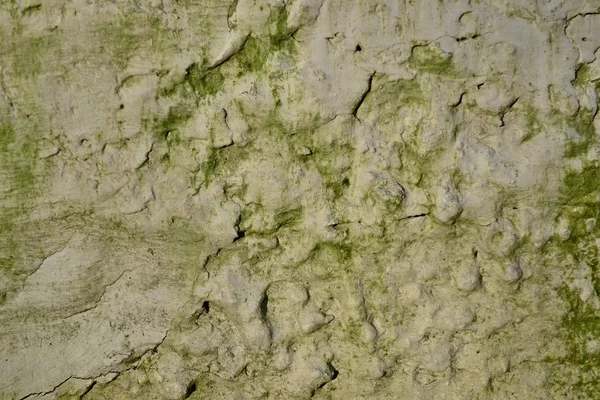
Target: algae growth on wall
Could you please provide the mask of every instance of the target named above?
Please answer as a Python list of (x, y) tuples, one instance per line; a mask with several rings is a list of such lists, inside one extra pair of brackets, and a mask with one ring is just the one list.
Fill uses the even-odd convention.
[(599, 247), (600, 155), (598, 103), (600, 88), (600, 9), (596, 0), (537, 1), (495, 0), (20, 0), (0, 2), (0, 399), (600, 399), (600, 286)]

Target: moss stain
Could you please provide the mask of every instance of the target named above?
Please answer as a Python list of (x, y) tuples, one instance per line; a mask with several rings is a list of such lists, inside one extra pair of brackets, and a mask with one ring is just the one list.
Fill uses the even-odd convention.
[(426, 46), (418, 45), (412, 48), (411, 52), (411, 56), (408, 62), (409, 66), (421, 72), (448, 77), (457, 77), (459, 74), (452, 61), (452, 55), (444, 55), (439, 47), (439, 44), (431, 44)]

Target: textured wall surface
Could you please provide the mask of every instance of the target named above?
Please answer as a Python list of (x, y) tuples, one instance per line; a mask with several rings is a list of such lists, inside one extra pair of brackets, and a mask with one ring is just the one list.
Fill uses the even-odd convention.
[(600, 399), (600, 153), (598, 103), (600, 88), (600, 3), (595, 0), (0, 0), (0, 399)]

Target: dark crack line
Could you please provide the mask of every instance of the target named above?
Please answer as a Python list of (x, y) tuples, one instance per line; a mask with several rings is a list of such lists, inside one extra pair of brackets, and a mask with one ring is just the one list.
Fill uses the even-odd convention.
[(197, 389), (197, 385), (194, 379), (188, 385), (184, 398), (185, 399), (186, 399), (190, 398)]
[(95, 381), (94, 379), (91, 384), (88, 387), (83, 393), (79, 395), (79, 398), (80, 400), (86, 395), (94, 388), (97, 383), (96, 379)]
[(55, 255), (64, 251), (70, 243), (73, 237), (71, 236), (64, 246), (60, 249), (56, 251), (44, 258), (44, 259), (32, 272), (28, 273), (23, 281), (23, 284), (20, 291), (17, 294), (17, 295), (22, 292), (25, 288), (27, 284), (27, 280), (33, 275), (38, 272), (40, 268), (41, 268), (48, 258), (49, 258)]
[(366, 91), (362, 94), (357, 103), (353, 109), (351, 114), (360, 122), (363, 122), (358, 117), (357, 115), (360, 108), (364, 102), (369, 93), (371, 92), (372, 88), (372, 83), (376, 72), (374, 72), (369, 76), (368, 81), (368, 83)]
[(52, 388), (52, 390), (44, 392), (39, 392), (31, 393), (25, 396), (20, 398), (20, 400), (24, 400), (29, 398), (33, 396), (42, 396), (47, 395), (52, 393), (56, 390), (62, 385), (72, 378), (73, 378), (73, 376), (69, 376), (69, 377), (62, 381), (58, 384)]
[[(110, 374), (116, 374), (113, 380), (117, 379), (120, 375), (128, 371), (137, 369), (142, 358), (149, 354), (156, 353), (158, 352), (158, 347), (162, 345), (166, 339), (172, 328), (171, 326), (166, 332), (162, 339), (153, 347), (145, 351), (139, 356), (130, 361), (131, 364), (128, 367), (121, 370), (110, 370), (102, 374), (93, 377), (89, 377), (71, 376), (57, 386), (56, 385), (52, 391), (43, 393), (44, 394), (49, 394), (55, 391), (59, 387), (66, 382), (71, 378), (85, 380), (92, 380), (92, 383), (80, 397), (81, 398), (90, 392), (96, 384), (99, 379), (106, 376)], [(185, 303), (180, 309), (184, 307), (184, 306), (189, 303)]]
[(153, 69), (146, 73), (136, 74), (127, 76), (120, 81), (118, 81), (117, 85), (114, 90), (115, 94), (119, 94), (121, 90), (128, 81), (137, 77), (139, 77), (152, 74), (157, 75), (158, 75), (158, 71), (154, 69)]
[(464, 96), (468, 93), (466, 92), (462, 92), (457, 102), (451, 105), (452, 108), (455, 108), (461, 105), (463, 101)]
[(35, 4), (33, 5), (24, 7), (22, 10), (22, 14), (25, 15), (27, 15), (33, 13), (33, 12), (41, 10), (42, 6), (42, 4)]
[(504, 127), (505, 125), (504, 118), (508, 111), (519, 101), (519, 97), (516, 97), (513, 101), (500, 112), (500, 117), (501, 125), (499, 126)]
[(323, 6), (324, 6), (325, 0), (322, 0), (317, 12), (317, 16), (316, 16), (314, 21), (313, 24), (317, 22), (319, 17), (320, 17)]
[(428, 216), (428, 213), (424, 213), (420, 214), (412, 215), (404, 217), (403, 217), (398, 220), (402, 221), (400, 220), (406, 220), (411, 219), (420, 218)]
[(227, 62), (236, 55), (243, 51), (252, 33), (248, 33), (250, 34), (247, 34), (239, 48), (234, 51), (229, 55), (220, 60), (216, 63), (213, 65), (208, 67), (205, 73), (214, 69), (218, 68)]
[(569, 18), (566, 19), (565, 22), (567, 26), (569, 25), (572, 20), (578, 17), (584, 17), (592, 15), (600, 15), (600, 9), (597, 11), (595, 11), (583, 13), (578, 13)]
[(310, 398), (314, 398), (318, 391), (330, 383), (337, 379), (339, 372), (332, 364), (331, 362), (327, 362), (327, 365), (329, 369), (331, 374), (330, 376), (330, 380), (327, 381), (319, 385), (312, 393)]
[[(568, 36), (567, 29), (569, 28), (571, 21), (578, 17), (583, 17), (591, 15), (600, 15), (600, 8), (598, 11), (594, 12), (582, 13), (578, 13), (569, 18), (566, 19), (565, 22), (564, 26), (563, 31), (564, 34), (571, 43), (578, 48), (578, 52), (579, 51), (579, 47), (577, 45), (569, 35)], [(558, 20), (561, 21), (563, 20)]]
[[(172, 329), (171, 326), (166, 332), (162, 339), (153, 347), (145, 351), (139, 356), (130, 361), (130, 366), (121, 370), (111, 370), (96, 376), (90, 377), (86, 377), (71, 375), (56, 385), (49, 391), (31, 393), (19, 399), (22, 400), (26, 400), (33, 396), (41, 396), (54, 393), (57, 389), (71, 379), (87, 380), (91, 380), (92, 382), (79, 397), (80, 399), (93, 390), (99, 379), (110, 374), (116, 374), (113, 380), (118, 378), (122, 374), (128, 371), (137, 369), (139, 365), (140, 360), (146, 356), (146, 355), (158, 352), (158, 348), (163, 344)], [(178, 312), (189, 303), (189, 301), (179, 308)]]
[(133, 271), (139, 267), (135, 267), (134, 269), (128, 270), (123, 271), (117, 278), (106, 286), (104, 288), (103, 292), (100, 296), (97, 301), (95, 301), (93, 305), (83, 310), (63, 318), (61, 318), (65, 320), (85, 313), (94, 310), (99, 305), (109, 289), (111, 287), (118, 283), (125, 274)]
[(227, 22), (228, 27), (230, 31), (234, 30), (236, 27), (231, 23), (231, 19), (234, 14), (236, 13), (239, 0), (233, 0), (228, 9)]
[(150, 156), (154, 149), (155, 142), (153, 141), (151, 144), (150, 149), (145, 153), (145, 157), (141, 164), (139, 166), (135, 167), (135, 170), (139, 170), (145, 166), (146, 165), (147, 165), (150, 159)]

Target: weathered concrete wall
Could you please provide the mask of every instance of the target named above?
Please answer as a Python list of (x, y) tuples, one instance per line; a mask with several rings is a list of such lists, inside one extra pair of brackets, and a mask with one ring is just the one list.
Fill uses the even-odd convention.
[(600, 87), (600, 7), (597, 0), (17, 0), (0, 1), (0, 399), (90, 399), (600, 399), (599, 203), (600, 185), (598, 94)]

